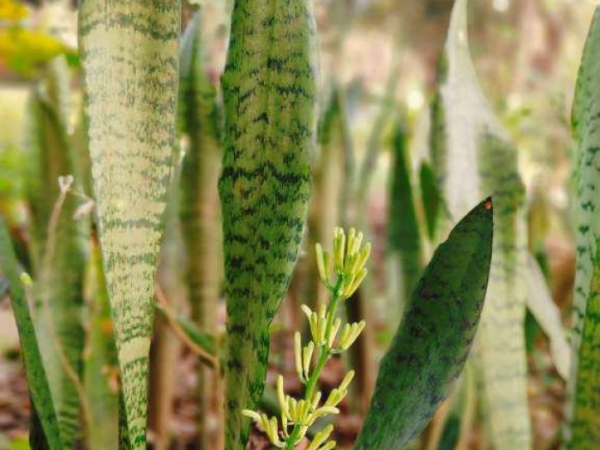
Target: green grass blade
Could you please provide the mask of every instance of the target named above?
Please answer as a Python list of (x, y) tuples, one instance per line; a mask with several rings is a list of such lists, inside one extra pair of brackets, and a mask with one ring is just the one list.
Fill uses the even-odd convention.
[(127, 423), (132, 450), (146, 449), (147, 388), (150, 339), (152, 335), (154, 308), (154, 277), (162, 230), (162, 217), (165, 209), (167, 188), (169, 182), (174, 141), (179, 70), (178, 45), (180, 26), (180, 1), (145, 0), (126, 2), (115, 0), (83, 0), (80, 5), (79, 24), (81, 59), (84, 72), (85, 103), (100, 240), (115, 331)]
[(581, 450), (596, 448), (600, 435), (600, 400), (594, 388), (597, 384), (599, 357), (593, 350), (598, 346), (598, 334), (593, 332), (599, 322), (600, 300), (600, 287), (597, 281), (598, 273), (598, 241), (600, 237), (600, 219), (598, 197), (600, 186), (598, 155), (600, 148), (600, 137), (596, 131), (600, 114), (599, 97), (600, 59), (600, 8), (596, 8), (583, 52), (573, 104), (572, 119), (574, 135), (578, 145), (578, 162), (575, 170), (577, 183), (576, 213), (577, 229), (576, 235), (577, 253), (574, 307), (572, 322), (572, 364), (567, 391), (568, 397), (567, 402), (564, 434), (566, 448)]
[(21, 283), (19, 266), (11, 243), (10, 236), (2, 218), (0, 218), (0, 269), (9, 281), (11, 292), (12, 306), (20, 338), (23, 358), (32, 402), (44, 433), (46, 442), (50, 450), (59, 450), (63, 449), (57, 417), (51, 392), (42, 359), (27, 300), (23, 287)]
[(453, 383), (459, 375), (466, 361), (475, 336), (486, 292), (492, 253), (493, 229), (493, 209), (489, 199), (477, 205), (453, 230), (447, 239), (436, 251), (413, 293), (400, 326), (389, 351), (382, 360), (374, 396), (354, 450), (370, 450), (374, 449), (401, 450), (426, 424), (435, 412), (437, 407), (448, 395)]
[(219, 189), (222, 202), (228, 327), (228, 360), (226, 370), (226, 449), (233, 450), (245, 448), (250, 422), (240, 414), (243, 408), (256, 409), (263, 390), (269, 351), (269, 327), (289, 283), (292, 270), (296, 262), (304, 228), (309, 195), (310, 155), (316, 136), (315, 28), (311, 0), (237, 0), (234, 5), (228, 59), (222, 81), (225, 105), (225, 152)]

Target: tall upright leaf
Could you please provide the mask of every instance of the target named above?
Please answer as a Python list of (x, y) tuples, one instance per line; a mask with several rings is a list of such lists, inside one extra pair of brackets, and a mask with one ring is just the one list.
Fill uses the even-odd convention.
[(296, 261), (304, 228), (309, 192), (310, 167), (309, 155), (315, 139), (315, 30), (311, 0), (236, 0), (233, 10), (229, 51), (224, 75), (222, 80), (225, 105), (225, 152), (219, 188), (222, 202), (228, 323), (228, 357), (226, 371), (226, 449), (243, 449), (248, 435), (249, 421), (241, 416), (242, 408), (255, 409), (263, 391), (269, 350), (269, 327), (287, 287)]
[(427, 162), (422, 162), (419, 173), (419, 185), (427, 235), (429, 239), (434, 239), (438, 221), (440, 214), (440, 208), (442, 199), (432, 166)]
[(388, 239), (390, 256), (399, 259), (399, 272), (395, 275), (400, 278), (401, 297), (394, 300), (390, 314), (396, 318), (400, 317), (402, 309), (407, 303), (423, 269), (423, 262), (420, 225), (418, 221), (414, 201), (411, 174), (410, 156), (407, 151), (407, 135), (401, 125), (397, 125), (393, 140), (393, 161), (389, 194), (390, 202), (388, 216)]
[(123, 388), (124, 406), (132, 449), (146, 449), (146, 433), (148, 358), (154, 316), (153, 287), (157, 256), (161, 235), (161, 224), (170, 172), (175, 126), (178, 77), (178, 42), (180, 26), (180, 1), (146, 0), (127, 2), (112, 0), (83, 0), (80, 5), (79, 18), (80, 48), (85, 77), (85, 109), (88, 122), (89, 143), (101, 246), (113, 318)]
[(600, 116), (600, 57), (600, 7), (595, 12), (584, 49), (578, 76), (572, 112), (572, 124), (575, 138), (578, 144), (578, 164), (576, 168), (577, 188), (576, 212), (577, 216), (577, 256), (574, 306), (572, 328), (572, 356), (571, 372), (568, 385), (568, 399), (566, 415), (565, 437), (566, 447), (574, 449), (590, 449), (596, 447), (599, 438), (600, 412), (600, 399), (596, 393), (596, 388), (600, 359), (594, 352), (594, 348), (598, 346), (598, 334), (596, 330), (600, 319), (600, 285), (597, 280), (598, 256), (598, 241), (600, 237), (600, 215), (597, 210), (600, 185), (599, 167), (600, 139), (596, 130)]
[[(207, 74), (206, 57), (201, 39), (202, 16), (199, 11), (191, 20), (182, 41), (181, 85), (180, 89), (183, 132), (189, 137), (182, 168), (180, 214), (184, 240), (188, 255), (187, 278), (189, 297), (193, 319), (205, 332), (217, 333), (218, 305), (222, 272), (221, 262), (221, 229), (219, 214), (218, 180), (221, 168), (222, 151), (221, 144), (222, 111), (217, 97), (217, 88)], [(214, 444), (215, 436), (211, 435), (207, 412), (215, 399), (217, 382), (214, 369), (202, 368), (199, 373), (199, 449), (210, 449)]]
[(433, 415), (441, 402), (447, 397), (454, 382), (461, 372), (466, 361), (477, 330), (488, 283), (492, 253), (493, 229), (492, 202), (488, 199), (477, 206), (453, 229), (446, 242), (439, 246), (414, 291), (390, 349), (382, 360), (374, 396), (354, 450), (370, 450), (375, 449), (400, 450), (419, 433)]
[[(80, 427), (80, 400), (73, 377), (81, 377), (84, 334), (82, 321), (83, 287), (86, 260), (89, 252), (89, 236), (90, 222), (85, 218), (76, 221), (73, 216), (82, 200), (73, 195), (66, 195), (64, 202), (58, 202), (61, 195), (58, 180), (60, 176), (73, 175), (75, 179), (75, 188), (80, 189), (81, 173), (78, 169), (76, 150), (70, 144), (68, 134), (68, 104), (70, 100), (69, 82), (70, 78), (65, 60), (59, 57), (49, 65), (42, 84), (36, 89), (31, 101), (30, 158), (28, 185), (28, 194), (31, 216), (32, 254), (33, 267), (37, 283), (35, 287), (35, 323), (44, 360), (58, 415), (64, 447), (72, 447)], [(37, 431), (32, 426), (32, 434)]]
[(40, 422), (47, 445), (50, 450), (61, 450), (65, 448), (61, 441), (60, 430), (52, 396), (42, 358), (40, 349), (26, 295), (22, 285), (19, 267), (4, 220), (0, 217), (0, 269), (9, 282), (11, 291), (11, 303), (17, 325), (30, 394), (37, 418)]
[(468, 0), (457, 0), (453, 10), (445, 53), (440, 65), (440, 92), (433, 117), (439, 121), (432, 128), (436, 136), (432, 140), (432, 157), (447, 212), (445, 230), (474, 203), (478, 197), (494, 195), (495, 224), (494, 249), (489, 287), (478, 338), (478, 347), (481, 363), (485, 399), (489, 407), (488, 423), (495, 449), (529, 449), (531, 444), (526, 385), (526, 360), (523, 325), (526, 294), (526, 231), (524, 201), (524, 188), (519, 175), (517, 151), (496, 119), (481, 88), (469, 53), (467, 19)]

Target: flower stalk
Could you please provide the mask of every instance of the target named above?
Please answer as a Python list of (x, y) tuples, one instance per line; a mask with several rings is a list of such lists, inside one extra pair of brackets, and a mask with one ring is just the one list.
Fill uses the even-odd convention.
[[(305, 386), (303, 398), (298, 400), (284, 393), (284, 376), (278, 375), (276, 387), (281, 413), (279, 419), (256, 411), (243, 410), (242, 414), (253, 419), (265, 432), (274, 446), (288, 450), (293, 450), (306, 436), (308, 430), (319, 418), (329, 415), (340, 414), (337, 406), (345, 398), (349, 386), (354, 376), (354, 371), (349, 371), (337, 389), (333, 389), (327, 398), (321, 403), (322, 393), (316, 388), (319, 378), (330, 356), (346, 351), (356, 340), (364, 328), (365, 321), (342, 325), (341, 319), (337, 317), (337, 309), (339, 302), (349, 299), (367, 275), (367, 270), (364, 266), (370, 255), (371, 247), (370, 242), (362, 247), (363, 234), (351, 228), (347, 236), (341, 228), (335, 228), (332, 253), (326, 252), (318, 242), (315, 247), (319, 274), (322, 283), (331, 293), (331, 300), (327, 306), (321, 305), (318, 311), (312, 311), (306, 304), (301, 307), (307, 317), (310, 328), (311, 339), (304, 347), (299, 331), (294, 334), (295, 362), (296, 371), (300, 380)], [(335, 447), (335, 441), (329, 438), (333, 430), (333, 425), (329, 425), (314, 436), (307, 450), (329, 450)], [(312, 366), (313, 358), (317, 362)]]

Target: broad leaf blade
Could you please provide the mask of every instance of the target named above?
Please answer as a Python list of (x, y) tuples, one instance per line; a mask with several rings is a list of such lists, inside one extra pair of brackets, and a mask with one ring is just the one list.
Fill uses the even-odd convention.
[(32, 401), (45, 436), (46, 442), (51, 450), (59, 450), (63, 448), (55, 408), (46, 373), (43, 363), (26, 296), (21, 284), (19, 266), (12, 245), (8, 231), (2, 219), (0, 217), (0, 268), (9, 281), (11, 292), (12, 306), (21, 342), (21, 349), (25, 366)]
[(225, 105), (225, 152), (219, 188), (222, 203), (228, 327), (228, 358), (226, 374), (226, 449), (244, 449), (250, 422), (240, 414), (243, 408), (255, 409), (263, 390), (269, 350), (269, 327), (289, 283), (292, 270), (296, 262), (304, 228), (309, 195), (310, 155), (315, 138), (315, 98), (316, 94), (314, 28), (311, 0), (237, 0), (234, 5), (228, 59), (222, 81)]
[(477, 329), (487, 287), (492, 251), (493, 227), (493, 214), (490, 199), (477, 205), (450, 233), (448, 240), (437, 249), (412, 295), (401, 324), (390, 349), (382, 361), (373, 400), (355, 449), (360, 450), (380, 449), (400, 450), (422, 429), (433, 415), (439, 403), (447, 397), (453, 383), (461, 372), (469, 353)]
[(572, 325), (572, 363), (567, 392), (565, 436), (566, 448), (573, 449), (591, 449), (597, 447), (600, 427), (600, 400), (596, 394), (599, 358), (594, 349), (598, 347), (598, 333), (594, 332), (599, 321), (600, 301), (600, 285), (596, 279), (599, 261), (597, 255), (600, 236), (600, 220), (598, 194), (600, 188), (599, 163), (600, 137), (597, 132), (598, 122), (600, 118), (600, 57), (600, 8), (597, 8), (588, 34), (582, 57), (573, 104), (572, 119), (574, 135), (579, 147), (578, 164), (576, 168), (577, 188), (576, 212), (577, 216), (577, 256), (574, 307)]
[(148, 395), (147, 388), (150, 339), (152, 334), (154, 307), (153, 290), (157, 256), (162, 232), (161, 219), (165, 209), (167, 187), (170, 175), (175, 128), (178, 79), (178, 45), (180, 26), (180, 1), (160, 2), (146, 0), (139, 2), (125, 2), (114, 0), (85, 0), (80, 4), (79, 19), (80, 45), (85, 76), (85, 103), (100, 240), (115, 330), (115, 336), (122, 379), (124, 403), (132, 450), (146, 449), (146, 422)]

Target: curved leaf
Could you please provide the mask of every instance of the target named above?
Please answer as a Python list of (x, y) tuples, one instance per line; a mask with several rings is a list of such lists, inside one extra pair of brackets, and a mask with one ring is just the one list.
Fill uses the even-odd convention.
[(553, 299), (543, 274), (542, 270), (533, 255), (529, 254), (528, 259), (527, 285), (528, 287), (527, 306), (535, 318), (550, 341), (550, 348), (553, 361), (558, 373), (565, 379), (569, 377), (571, 355), (568, 340), (565, 331), (563, 327), (559, 309)]
[(309, 157), (316, 135), (314, 42), (315, 31), (311, 0), (237, 0), (234, 5), (228, 59), (222, 81), (225, 105), (225, 152), (219, 188), (222, 203), (228, 324), (228, 358), (226, 372), (226, 449), (244, 449), (250, 420), (241, 416), (242, 408), (255, 409), (263, 391), (269, 348), (269, 327), (287, 287), (296, 261), (304, 229), (309, 194), (310, 162)]
[(46, 442), (50, 450), (59, 450), (63, 449), (57, 417), (51, 392), (43, 362), (27, 300), (21, 281), (19, 267), (12, 245), (9, 234), (2, 218), (0, 218), (0, 269), (9, 281), (11, 292), (12, 306), (20, 338), (23, 358), (26, 371), (30, 394), (37, 417), (44, 432)]
[(492, 253), (493, 219), (491, 200), (487, 199), (471, 211), (451, 232), (447, 241), (438, 248), (415, 289), (390, 349), (382, 360), (376, 387), (369, 411), (354, 450), (370, 450), (375, 449), (400, 450), (422, 429), (433, 415), (437, 407), (448, 395), (453, 383), (461, 372), (467, 358), (476, 333), (487, 287)]
[(142, 0), (133, 3), (114, 0), (85, 0), (80, 4), (79, 19), (80, 44), (85, 78), (85, 101), (94, 186), (101, 245), (111, 307), (123, 387), (124, 406), (132, 449), (146, 449), (147, 382), (150, 340), (152, 333), (154, 308), (153, 285), (162, 228), (161, 222), (171, 167), (175, 128), (178, 75), (178, 44), (180, 25), (180, 1)]

